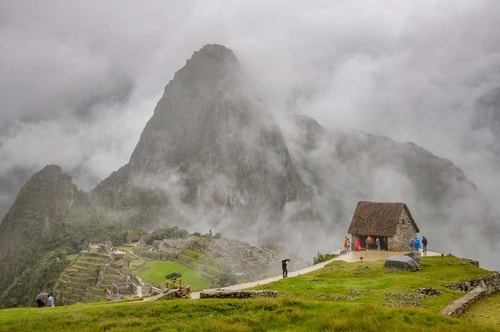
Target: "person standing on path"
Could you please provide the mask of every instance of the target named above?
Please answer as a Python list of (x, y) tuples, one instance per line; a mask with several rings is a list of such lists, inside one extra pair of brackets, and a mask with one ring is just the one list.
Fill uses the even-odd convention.
[(427, 252), (427, 244), (428, 242), (425, 236), (423, 236), (422, 241), (423, 248), (423, 252)]
[(287, 266), (290, 261), (290, 259), (286, 258), (288, 259), (285, 259), (281, 261), (282, 265), (283, 274), (283, 278), (287, 278), (288, 274)]
[(377, 250), (380, 250), (380, 240), (377, 236), (376, 240), (376, 244)]

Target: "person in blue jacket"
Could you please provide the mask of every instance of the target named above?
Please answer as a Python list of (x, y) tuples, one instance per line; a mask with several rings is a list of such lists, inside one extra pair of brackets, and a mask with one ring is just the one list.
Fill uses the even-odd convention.
[(415, 242), (414, 240), (415, 250), (418, 251), (419, 251), (419, 250), (421, 247), (420, 238), (419, 240), (418, 236), (415, 236)]

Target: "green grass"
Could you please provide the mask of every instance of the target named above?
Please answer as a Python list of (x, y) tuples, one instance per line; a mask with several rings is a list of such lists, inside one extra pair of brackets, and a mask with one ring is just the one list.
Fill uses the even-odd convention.
[[(131, 301), (87, 304), (50, 308), (21, 308), (0, 310), (0, 331), (201, 331), (390, 331), (500, 331), (500, 294), (478, 301), (463, 318), (452, 318), (440, 314), (440, 309), (464, 294), (445, 288), (446, 284), (475, 278), (491, 273), (453, 257), (424, 257), (422, 261), (423, 269), (417, 272), (391, 272), (384, 269), (382, 262), (360, 262), (354, 263), (332, 262), (323, 269), (296, 277), (281, 280), (258, 288), (277, 290), (279, 295), (275, 298), (227, 299), (206, 299), (194, 300), (176, 299), (153, 302)], [(420, 298), (415, 291), (421, 287), (431, 287), (439, 290), (442, 295)], [(480, 310), (475, 313), (476, 304)]]
[[(212, 288), (213, 284), (207, 281), (207, 276), (215, 279), (217, 275), (223, 272), (219, 267), (205, 264), (208, 261), (215, 261), (214, 259), (210, 259), (201, 252), (190, 249), (184, 250), (188, 255), (191, 264), (200, 268), (192, 268), (180, 263), (172, 261), (144, 260), (136, 257), (130, 253), (132, 248), (127, 246), (122, 246), (118, 249), (129, 253), (130, 265), (131, 272), (142, 278), (144, 281), (159, 285), (165, 284), (165, 276), (173, 272), (178, 272), (182, 274), (182, 284), (186, 284), (190, 285), (192, 291), (196, 291), (208, 288)], [(201, 265), (197, 260), (203, 259), (205, 263)]]
[[(287, 279), (271, 284), (259, 286), (255, 289), (273, 289), (281, 293), (292, 294), (307, 298), (336, 299), (336, 301), (350, 302), (354, 301), (361, 304), (371, 304), (388, 306), (395, 304), (392, 302), (415, 302), (415, 306), (428, 307), (437, 311), (464, 294), (446, 288), (446, 284), (474, 279), (491, 273), (475, 267), (463, 260), (450, 256), (445, 257), (426, 257), (421, 260), (422, 270), (415, 272), (386, 270), (383, 266), (384, 261), (372, 262), (363, 262), (349, 263), (342, 261), (334, 261), (320, 270), (291, 279)], [(440, 291), (442, 295), (419, 299), (416, 291), (420, 288), (433, 288)], [(411, 298), (405, 301), (401, 297)]]
[(181, 281), (183, 285), (190, 285), (192, 291), (200, 290), (213, 287), (212, 285), (206, 281), (202, 280), (200, 272), (189, 268), (181, 264), (171, 261), (147, 261), (144, 265), (141, 270), (131, 269), (132, 272), (145, 280), (145, 281), (160, 285), (165, 284), (165, 276), (173, 272), (181, 273)]
[(478, 323), (486, 323), (490, 325), (495, 327), (500, 332), (500, 292), (497, 292), (487, 297), (483, 297), (475, 303), (463, 314), (462, 319), (468, 321)]

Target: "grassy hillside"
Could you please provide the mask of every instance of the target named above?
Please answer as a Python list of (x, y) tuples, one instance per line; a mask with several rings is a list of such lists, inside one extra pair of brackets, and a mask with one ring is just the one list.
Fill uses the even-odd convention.
[[(336, 261), (317, 271), (261, 286), (256, 288), (277, 290), (279, 295), (275, 298), (175, 300), (152, 302), (137, 301), (85, 304), (52, 308), (21, 308), (0, 310), (0, 331), (66, 331), (70, 330), (87, 331), (375, 331), (500, 331), (500, 296), (496, 295), (477, 302), (463, 318), (450, 318), (439, 313), (442, 308), (464, 294), (457, 291), (448, 290), (445, 285), (487, 275), (491, 273), (452, 256), (445, 257), (422, 257), (423, 269), (417, 272), (391, 271), (384, 269), (382, 261), (349, 263)], [(437, 296), (425, 296), (419, 293), (419, 288), (433, 288), (441, 293)], [(490, 311), (480, 310), (474, 314), (474, 309), (486, 305)]]

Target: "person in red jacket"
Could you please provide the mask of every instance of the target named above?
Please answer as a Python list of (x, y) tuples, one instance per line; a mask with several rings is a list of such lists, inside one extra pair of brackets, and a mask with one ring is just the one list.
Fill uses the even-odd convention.
[(361, 242), (359, 238), (357, 237), (355, 241), (355, 247), (356, 251), (360, 251), (361, 249)]

